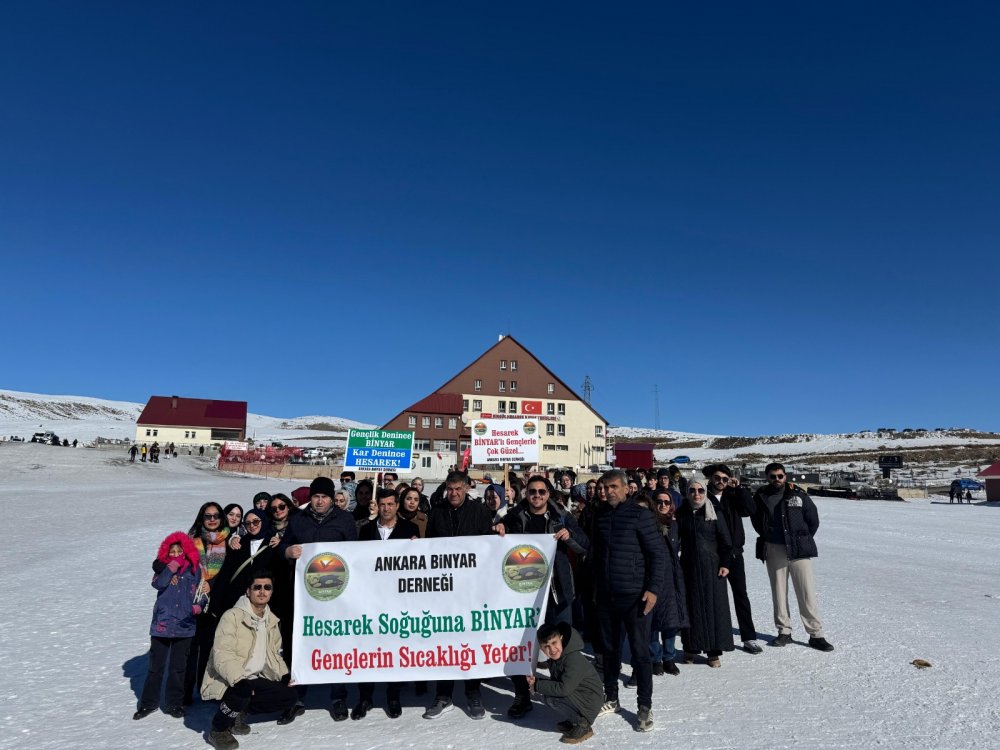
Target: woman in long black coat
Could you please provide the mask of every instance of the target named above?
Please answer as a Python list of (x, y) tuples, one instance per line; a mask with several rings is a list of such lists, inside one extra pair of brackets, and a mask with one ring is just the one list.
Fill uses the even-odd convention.
[(730, 562), (732, 545), (729, 531), (724, 518), (708, 499), (704, 483), (692, 479), (687, 486), (687, 501), (677, 513), (681, 546), (681, 567), (683, 571), (688, 605), (689, 626), (682, 634), (686, 663), (693, 663), (694, 655), (701, 652), (707, 652), (709, 667), (719, 667), (721, 652), (734, 650), (734, 644), (726, 578)]
[(272, 542), (273, 537), (268, 526), (268, 520), (265, 513), (254, 508), (247, 511), (244, 517), (246, 533), (239, 538), (238, 547), (235, 539), (228, 552), (222, 567), (215, 579), (208, 612), (218, 619), (224, 612), (233, 607), (249, 586), (255, 573), (262, 571), (271, 572), (272, 560), (277, 542)]

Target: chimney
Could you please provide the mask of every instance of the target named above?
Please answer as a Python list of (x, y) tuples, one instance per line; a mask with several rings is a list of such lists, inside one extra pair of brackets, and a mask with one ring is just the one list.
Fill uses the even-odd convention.
[(178, 397), (176, 395), (172, 396), (171, 401), (172, 409), (176, 410), (178, 401)]

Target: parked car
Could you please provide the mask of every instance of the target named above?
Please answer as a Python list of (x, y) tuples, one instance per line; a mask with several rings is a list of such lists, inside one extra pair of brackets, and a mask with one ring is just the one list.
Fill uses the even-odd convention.
[(48, 431), (44, 432), (38, 432), (34, 433), (30, 441), (34, 443), (50, 444), (56, 436), (54, 432)]
[(673, 458), (669, 463), (682, 464), (691, 463), (691, 458), (685, 455), (681, 455)]
[(962, 491), (971, 490), (976, 491), (981, 490), (985, 487), (983, 484), (975, 480), (967, 478), (953, 480), (951, 484), (951, 489), (957, 491)]

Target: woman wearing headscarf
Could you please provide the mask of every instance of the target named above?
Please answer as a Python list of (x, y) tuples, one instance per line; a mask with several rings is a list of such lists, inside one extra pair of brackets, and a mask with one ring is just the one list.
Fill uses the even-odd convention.
[(358, 530), (366, 524), (374, 520), (378, 517), (378, 508), (377, 501), (374, 494), (372, 481), (366, 479), (358, 483), (356, 498), (356, 504), (353, 513)]
[(688, 481), (686, 502), (676, 513), (681, 549), (681, 567), (683, 572), (689, 620), (689, 627), (682, 632), (685, 663), (693, 663), (695, 654), (702, 652), (707, 653), (709, 667), (721, 667), (721, 652), (734, 650), (734, 644), (726, 578), (732, 549), (730, 534), (724, 518), (718, 515), (712, 503), (708, 501), (706, 487), (702, 481), (693, 479)]
[(188, 533), (199, 553), (200, 558), (199, 583), (195, 601), (203, 610), (196, 617), (196, 633), (188, 658), (188, 664), (185, 677), (184, 704), (189, 706), (193, 701), (193, 695), (203, 678), (213, 644), (217, 620), (207, 612), (214, 580), (221, 569), (226, 556), (229, 532), (222, 506), (218, 503), (210, 501), (202, 505)]
[(413, 523), (417, 526), (420, 538), (424, 538), (426, 532), (427, 514), (420, 510), (421, 498), (421, 493), (415, 487), (410, 487), (402, 496), (398, 513), (400, 517)]
[(246, 593), (255, 573), (264, 570), (270, 572), (275, 544), (270, 544), (271, 535), (266, 512), (251, 508), (244, 516), (245, 533), (240, 539), (240, 546), (229, 551), (218, 574), (214, 578), (213, 592), (207, 611), (217, 619), (226, 611), (234, 606), (239, 598)]
[(483, 498), (485, 504), (493, 514), (492, 525), (495, 526), (501, 523), (509, 508), (505, 488), (501, 485), (494, 483), (490, 483), (485, 489)]
[[(279, 619), (279, 627), (283, 641), (283, 657), (290, 668), (293, 609), (293, 583), (294, 561), (290, 561), (280, 554), (272, 554), (270, 561), (274, 588), (269, 605), (272, 611)], [(302, 510), (292, 500), (282, 493), (273, 495), (268, 505), (268, 514), (270, 521), (270, 527), (268, 531), (268, 544), (272, 549), (277, 547), (289, 527), (290, 520)]]

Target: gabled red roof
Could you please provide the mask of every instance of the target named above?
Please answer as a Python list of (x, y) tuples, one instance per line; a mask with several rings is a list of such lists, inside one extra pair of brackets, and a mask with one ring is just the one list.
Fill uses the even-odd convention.
[(983, 470), (976, 475), (982, 477), (1000, 477), (1000, 460), (989, 467)]
[(245, 430), (247, 417), (247, 401), (229, 401), (157, 396), (152, 396), (137, 420), (137, 424), (189, 427), (196, 427)]
[(405, 412), (457, 415), (463, 414), (463, 400), (461, 394), (443, 393), (434, 393), (408, 407)]

